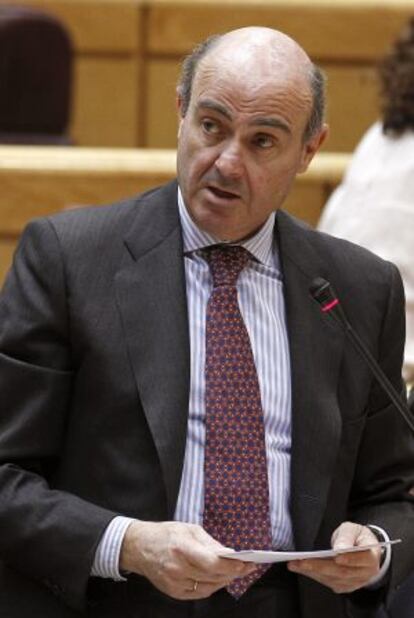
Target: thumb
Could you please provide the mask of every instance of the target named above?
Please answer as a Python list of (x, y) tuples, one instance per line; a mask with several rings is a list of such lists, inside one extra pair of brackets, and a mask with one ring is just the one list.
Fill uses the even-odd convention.
[(353, 547), (357, 545), (357, 541), (363, 529), (362, 525), (349, 522), (345, 522), (338, 527), (333, 534), (331, 543), (334, 550), (344, 549), (348, 548)]

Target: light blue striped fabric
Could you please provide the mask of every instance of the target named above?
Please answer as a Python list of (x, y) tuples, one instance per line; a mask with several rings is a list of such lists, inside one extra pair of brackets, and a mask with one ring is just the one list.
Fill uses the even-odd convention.
[(134, 520), (126, 517), (118, 516), (111, 520), (104, 533), (98, 545), (95, 555), (90, 575), (105, 578), (110, 578), (119, 581), (124, 580), (119, 571), (119, 560), (122, 543), (126, 530)]
[[(274, 548), (290, 549), (294, 546), (289, 510), (291, 430), (291, 396), (290, 363), (281, 272), (273, 234), (275, 217), (273, 213), (266, 223), (256, 235), (241, 244), (255, 257), (242, 272), (238, 281), (238, 292), (240, 307), (250, 338), (258, 375), (263, 406), (269, 481), (272, 534)], [(191, 351), (191, 376), (189, 410), (186, 450), (180, 490), (175, 513), (175, 520), (202, 524), (204, 495), (203, 469), (205, 436), (205, 407), (204, 403), (205, 387), (204, 373), (205, 355), (205, 322), (206, 306), (212, 287), (212, 282), (208, 265), (199, 252), (199, 248), (218, 243), (216, 239), (199, 229), (190, 217), (179, 193), (179, 209), (183, 235), (185, 268)]]

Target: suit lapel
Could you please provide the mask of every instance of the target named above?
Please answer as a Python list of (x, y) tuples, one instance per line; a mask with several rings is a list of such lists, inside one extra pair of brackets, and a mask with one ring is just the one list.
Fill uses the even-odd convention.
[(325, 509), (341, 433), (341, 418), (337, 400), (337, 380), (344, 342), (344, 333), (324, 315), (309, 294), (309, 286), (316, 276), (327, 276), (327, 265), (323, 263), (308, 239), (314, 232), (303, 226), (281, 210), (277, 215), (277, 230), (284, 280), (285, 297), (290, 347), (292, 375), (292, 413), (291, 512), (297, 549), (312, 548)]
[(125, 241), (127, 251), (124, 267), (118, 272), (116, 282), (118, 301), (123, 321), (126, 339), (140, 399), (158, 454), (165, 481), (169, 513), (172, 518), (179, 488), (185, 445), (187, 422), (189, 387), (189, 346), (182, 242), (177, 207), (177, 187), (175, 183), (171, 183), (162, 189), (147, 196), (140, 205), (135, 222)]

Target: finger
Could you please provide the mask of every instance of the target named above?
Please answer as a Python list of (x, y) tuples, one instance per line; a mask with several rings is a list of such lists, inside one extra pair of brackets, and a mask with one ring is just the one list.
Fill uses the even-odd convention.
[(338, 593), (351, 592), (360, 588), (365, 585), (370, 578), (370, 576), (364, 571), (349, 570), (344, 568), (340, 569), (339, 568), (329, 572), (317, 570), (314, 567), (298, 570), (291, 567), (290, 569), (297, 573), (310, 578)]
[(201, 582), (197, 582), (197, 586), (194, 586), (194, 581), (189, 581), (186, 586), (184, 586), (182, 590), (176, 592), (175, 597), (181, 600), (198, 600), (202, 599), (207, 598), (228, 584), (228, 582), (226, 582), (221, 585), (214, 584)]
[(359, 547), (376, 545), (376, 547), (372, 547), (365, 552), (360, 552), (341, 554), (336, 559), (337, 564), (345, 564), (356, 567), (373, 566), (380, 563), (381, 553), (381, 547), (379, 546), (378, 539), (368, 527), (364, 526), (358, 527), (359, 531), (354, 541), (354, 545)]
[(199, 579), (203, 579), (203, 574), (234, 579), (236, 577), (242, 577), (256, 571), (256, 564), (244, 562), (237, 560), (231, 560), (221, 557), (218, 553), (230, 548), (226, 548), (207, 533), (204, 529), (199, 526), (192, 526), (191, 531), (192, 537), (190, 542), (177, 549), (182, 552), (182, 556), (193, 569), (194, 575), (199, 576)]
[(335, 563), (341, 565), (348, 566), (356, 569), (361, 568), (365, 568), (376, 565), (380, 560), (381, 552), (381, 548), (375, 549), (374, 548), (366, 551), (346, 554), (341, 554), (334, 558)]
[(220, 584), (223, 581), (233, 580), (234, 578), (243, 577), (255, 571), (257, 566), (253, 563), (247, 563), (239, 561), (225, 559), (217, 555), (217, 550), (216, 546), (208, 546), (198, 543), (184, 543), (180, 546), (174, 548), (173, 552), (182, 568), (181, 576), (185, 576), (193, 579), (199, 581), (211, 582)]
[(338, 594), (349, 593), (353, 592), (361, 588), (366, 584), (367, 580), (363, 578), (354, 578), (350, 579), (340, 578), (327, 578), (321, 575), (317, 574), (313, 574), (308, 576), (313, 580), (326, 587)]
[(340, 580), (351, 582), (366, 581), (372, 574), (372, 567), (363, 567), (357, 568), (344, 565), (339, 565), (333, 560), (306, 560), (289, 563), (288, 568), (293, 572), (315, 578), (323, 578), (325, 582)]
[(224, 574), (228, 575), (233, 578), (236, 577), (243, 577), (252, 573), (256, 571), (257, 567), (256, 563), (250, 562), (245, 562), (237, 560), (233, 560), (224, 558), (219, 558), (219, 568)]
[(226, 586), (230, 583), (230, 580), (224, 579), (218, 582), (210, 582), (187, 578), (183, 579), (169, 576), (165, 574), (157, 581), (153, 582), (156, 587), (169, 596), (178, 599), (183, 599), (185, 600), (206, 598), (218, 590)]
[(357, 539), (358, 539), (364, 527), (364, 526), (350, 522), (344, 522), (335, 530), (333, 534), (331, 543), (334, 550), (345, 549), (354, 547), (357, 543)]
[(288, 564), (288, 569), (294, 572), (311, 578), (328, 587), (336, 592), (351, 592), (365, 585), (372, 577), (375, 574), (372, 568), (359, 568), (337, 565), (333, 559), (324, 559), (322, 560), (310, 560), (296, 561)]
[(251, 563), (244, 563), (232, 565), (221, 565), (220, 561), (218, 561), (216, 566), (208, 570), (198, 568), (195, 566), (191, 566), (188, 572), (190, 574), (191, 578), (200, 581), (213, 583), (228, 582), (233, 580), (236, 578), (244, 577), (256, 571), (256, 565)]
[[(305, 560), (300, 560), (288, 562), (288, 569), (295, 572), (299, 573), (306, 574), (316, 573), (324, 575), (330, 574), (335, 571), (335, 562), (331, 559), (303, 559)], [(340, 571), (341, 567), (338, 566), (337, 569), (338, 573)]]
[(256, 567), (254, 563), (243, 562), (238, 560), (232, 560), (221, 557), (217, 552), (216, 548), (206, 546), (199, 544), (194, 543), (190, 544), (184, 544), (180, 547), (176, 547), (175, 551), (180, 557), (188, 563), (189, 567), (199, 574), (213, 575), (213, 574), (225, 577), (240, 576), (254, 571)]
[(194, 533), (194, 538), (198, 540), (203, 547), (209, 548), (220, 561), (220, 568), (223, 569), (223, 573), (233, 572), (233, 571), (247, 574), (250, 572), (255, 570), (256, 566), (254, 563), (244, 562), (239, 560), (229, 559), (221, 556), (221, 553), (226, 550), (233, 551), (233, 548), (227, 547), (224, 546), (212, 537), (200, 526), (195, 526)]

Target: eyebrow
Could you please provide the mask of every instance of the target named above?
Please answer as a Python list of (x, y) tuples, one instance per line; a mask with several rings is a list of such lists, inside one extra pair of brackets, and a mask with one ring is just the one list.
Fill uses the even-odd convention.
[[(283, 121), (276, 118), (263, 116), (265, 117), (256, 117), (251, 123), (253, 125), (276, 128), (281, 130), (290, 135), (291, 134), (291, 130), (288, 124)], [(233, 115), (225, 106), (210, 99), (201, 99), (197, 105), (197, 109), (206, 108), (217, 112), (231, 121), (233, 120)]]
[(279, 129), (290, 135), (291, 134), (291, 130), (288, 124), (281, 120), (275, 118), (267, 117), (259, 117), (253, 121), (253, 125), (264, 126), (268, 126)]

